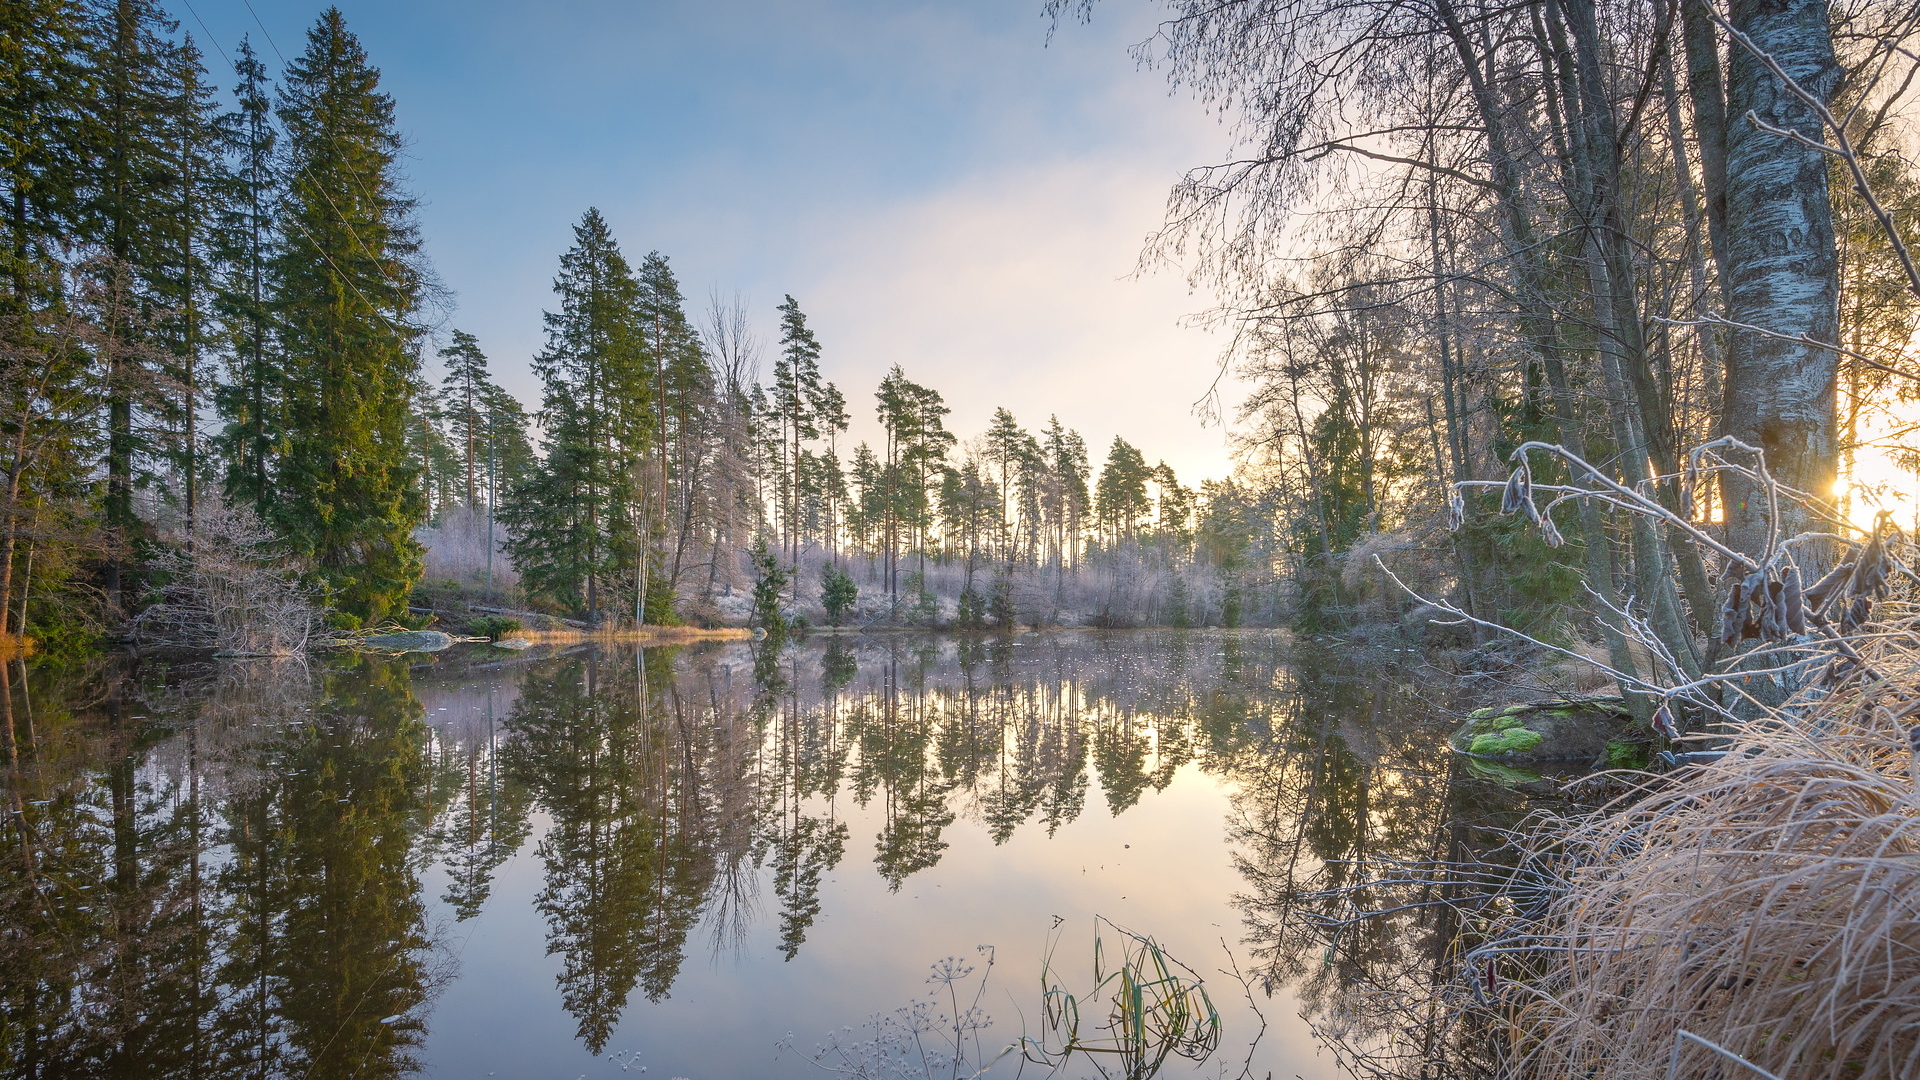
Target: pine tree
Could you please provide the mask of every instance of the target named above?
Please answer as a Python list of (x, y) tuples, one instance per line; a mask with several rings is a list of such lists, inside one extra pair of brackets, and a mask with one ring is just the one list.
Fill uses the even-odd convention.
[(391, 97), (378, 91), (379, 75), (337, 8), (329, 8), (309, 32), (306, 52), (287, 69), (278, 112), (286, 137), (285, 192), (279, 215), (280, 248), (274, 254), (275, 313), (285, 372), (283, 448), (269, 505), (270, 519), (295, 548), (313, 559), (344, 612), (371, 622), (404, 613), (407, 594), (423, 570), (423, 551), (412, 535), (427, 510), (409, 454), (408, 428), (417, 377), (417, 328), (406, 322), (418, 308), (422, 292), (411, 200), (402, 192), (396, 158), (400, 145)]
[(797, 560), (799, 539), (798, 519), (802, 485), (801, 452), (805, 441), (820, 438), (814, 406), (822, 391), (819, 368), (820, 347), (795, 299), (788, 294), (778, 309), (781, 315), (781, 354), (774, 364), (770, 403), (783, 432), (777, 488), (782, 498), (780, 511), (791, 558)]
[(996, 409), (985, 438), (989, 454), (998, 467), (997, 483), (999, 503), (993, 523), (995, 538), (1003, 557), (1011, 560), (1011, 543), (1008, 508), (1013, 488), (1013, 472), (1024, 442), (1028, 437), (1009, 410), (1002, 407)]
[(1096, 487), (1095, 504), (1102, 524), (1113, 540), (1134, 539), (1138, 519), (1147, 511), (1149, 504), (1146, 485), (1152, 474), (1139, 451), (1123, 439), (1116, 436)]
[(1054, 485), (1052, 514), (1063, 582), (1065, 568), (1075, 561), (1082, 516), (1089, 502), (1088, 487), (1089, 469), (1085, 445), (1078, 433), (1064, 428), (1057, 416), (1050, 417), (1044, 448)]

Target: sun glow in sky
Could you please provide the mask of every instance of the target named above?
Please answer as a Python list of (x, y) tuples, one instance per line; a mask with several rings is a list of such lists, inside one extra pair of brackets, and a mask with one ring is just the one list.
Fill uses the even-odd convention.
[[(1210, 305), (1174, 272), (1131, 277), (1144, 239), (1160, 222), (1168, 187), (1183, 170), (1222, 155), (1227, 134), (1188, 97), (1169, 94), (1163, 74), (1137, 69), (1126, 48), (1153, 33), (1152, 8), (1112, 3), (1049, 36), (1040, 0), (903, 3), (892, 0), (802, 0), (741, 3), (599, 0), (533, 5), (488, 0), (338, 0), (395, 98), (426, 247), (455, 304), (446, 324), (477, 334), (503, 384), (535, 408), (540, 390), (527, 365), (542, 343), (541, 314), (572, 225), (589, 205), (604, 211), (631, 260), (654, 248), (669, 256), (696, 315), (713, 289), (751, 302), (770, 368), (778, 302), (793, 293), (824, 345), (823, 372), (847, 393), (856, 439), (875, 437), (871, 392), (891, 364), (944, 393), (963, 439), (979, 433), (1000, 405), (1034, 431), (1053, 413), (1085, 435), (1097, 467), (1116, 434), (1172, 465), (1186, 483), (1231, 471), (1223, 432), (1202, 426), (1191, 408), (1214, 385), (1222, 339), (1182, 323)], [(299, 52), (321, 0), (168, 0), (223, 86), (232, 83), (224, 59), (247, 33), (270, 70)]]
[(1862, 418), (1851, 478), (1843, 477), (1838, 486), (1850, 520), (1863, 529), (1871, 529), (1878, 511), (1884, 509), (1893, 512), (1893, 521), (1911, 536), (1920, 537), (1920, 478), (1908, 464), (1920, 459), (1920, 401), (1886, 401)]

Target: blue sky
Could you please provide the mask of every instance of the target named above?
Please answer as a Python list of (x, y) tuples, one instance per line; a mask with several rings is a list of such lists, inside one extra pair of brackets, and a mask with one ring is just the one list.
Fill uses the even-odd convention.
[[(455, 301), (449, 324), (477, 334), (502, 382), (535, 407), (539, 388), (529, 371), (558, 258), (586, 206), (600, 206), (632, 259), (655, 248), (670, 256), (697, 319), (713, 289), (749, 300), (770, 360), (777, 305), (785, 292), (797, 296), (824, 346), (823, 371), (849, 395), (856, 439), (873, 434), (871, 391), (891, 363), (947, 396), (954, 430), (970, 438), (1002, 404), (1035, 429), (1053, 412), (1086, 435), (1098, 462), (1117, 433), (1192, 481), (1229, 471), (1223, 434), (1196, 421), (1191, 407), (1213, 381), (1221, 337), (1182, 323), (1209, 304), (1173, 271), (1129, 277), (1176, 175), (1225, 151), (1226, 133), (1190, 99), (1171, 95), (1162, 74), (1138, 69), (1126, 49), (1152, 32), (1155, 8), (1135, 0), (1106, 0), (1089, 25), (1065, 24), (1049, 40), (1040, 0), (959, 0), (930, 4), (830, 0), (744, 3), (589, 0), (534, 5), (477, 0), (344, 0), (340, 5), (395, 96), (428, 252)], [(321, 4), (247, 0), (171, 0), (170, 7), (217, 67), (245, 33), (271, 68), (297, 53)]]

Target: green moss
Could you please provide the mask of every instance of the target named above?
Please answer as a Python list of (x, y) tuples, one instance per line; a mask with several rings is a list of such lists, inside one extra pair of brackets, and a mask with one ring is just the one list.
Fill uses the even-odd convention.
[(1621, 769), (1644, 769), (1649, 763), (1645, 745), (1610, 739), (1605, 748), (1605, 760), (1608, 768)]
[(1468, 726), (1468, 734), (1477, 735), (1501, 732), (1522, 726), (1524, 721), (1516, 716), (1497, 715), (1474, 718)]
[(1496, 755), (1513, 752), (1523, 752), (1536, 748), (1544, 738), (1540, 733), (1518, 726), (1510, 726), (1503, 730), (1475, 736), (1470, 745), (1470, 751), (1475, 754)]

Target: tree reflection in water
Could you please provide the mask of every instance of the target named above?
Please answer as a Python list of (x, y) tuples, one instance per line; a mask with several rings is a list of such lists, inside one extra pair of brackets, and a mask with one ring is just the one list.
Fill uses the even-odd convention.
[(57, 680), (11, 667), (0, 685), (8, 744), (8, 860), (0, 888), (6, 913), (3, 1060), (7, 1072), (27, 1076), (393, 1076), (412, 1071), (433, 979), (418, 878), (421, 841), (432, 818), (426, 731), (403, 669), (370, 659), (314, 667), (241, 665), (170, 683), (164, 670), (111, 667)]
[[(892, 890), (940, 861), (960, 820), (1002, 845), (1024, 828), (1052, 834), (1081, 815), (1096, 783), (1108, 812), (1123, 815), (1190, 765), (1223, 781), (1230, 794), (1246, 931), (1238, 949), (1268, 988), (1297, 983), (1308, 1006), (1351, 1040), (1386, 1031), (1353, 990), (1427, 977), (1452, 931), (1420, 911), (1330, 929), (1366, 896), (1333, 890), (1379, 859), (1419, 863), (1478, 844), (1462, 800), (1442, 752), (1445, 712), (1380, 671), (1356, 680), (1345, 657), (1298, 655), (1270, 634), (1175, 632), (949, 640), (910, 637), (804, 642), (789, 648), (594, 649), (506, 660), (479, 650), (429, 659), (337, 658), (308, 665), (112, 666), (65, 674), (0, 667), (7, 806), (0, 886), (0, 1074), (26, 1076), (392, 1076), (415, 1070), (433, 994), (454, 968), (428, 926), (472, 918), (490, 903), (493, 875), (519, 853), (534, 860), (541, 881), (534, 903), (579, 1041), (599, 1054), (636, 996), (668, 997), (691, 949), (738, 950), (758, 923), (777, 929), (777, 952), (789, 961), (806, 948), (829, 876), (867, 843), (873, 872)], [(851, 834), (852, 806), (876, 824), (868, 838)]]
[(1271, 734), (1233, 758), (1236, 863), (1249, 888), (1236, 901), (1246, 916), (1246, 946), (1264, 986), (1294, 985), (1314, 1030), (1363, 1075), (1450, 1076), (1462, 1067), (1470, 1048), (1434, 1045), (1432, 1031), (1410, 1023), (1403, 1002), (1427, 998), (1415, 988), (1450, 971), (1446, 957), (1456, 940), (1456, 893), (1451, 866), (1499, 857), (1505, 830), (1516, 824), (1528, 806), (1517, 793), (1466, 774), (1445, 742), (1460, 713), (1436, 696), (1438, 685), (1360, 671), (1309, 646), (1301, 647), (1266, 701)]

